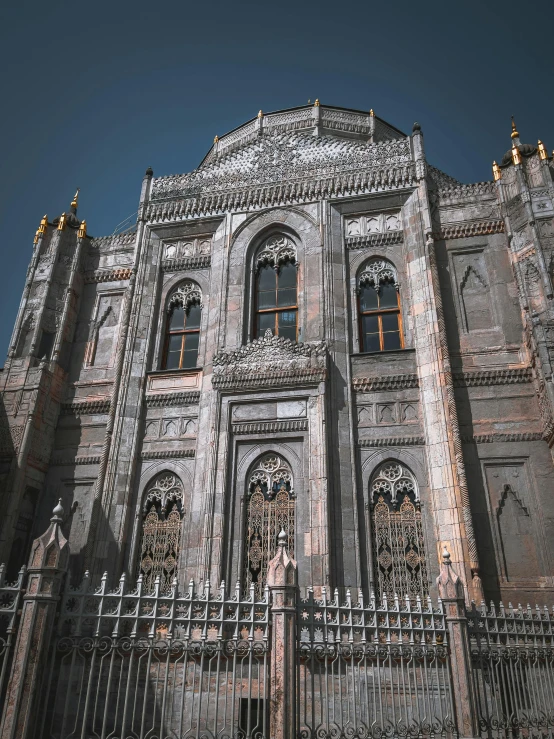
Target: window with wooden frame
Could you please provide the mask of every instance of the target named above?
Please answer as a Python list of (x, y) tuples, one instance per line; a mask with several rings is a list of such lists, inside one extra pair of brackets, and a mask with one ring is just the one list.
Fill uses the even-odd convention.
[(168, 306), (168, 311), (164, 353), (163, 369), (192, 369), (197, 366), (200, 332), (202, 304), (202, 296), (199, 286), (192, 282), (187, 282), (182, 285), (171, 295)]
[(267, 239), (256, 256), (255, 311), (255, 338), (262, 338), (269, 329), (273, 335), (284, 337), (293, 341), (297, 341), (297, 317), (298, 313), (297, 298), (297, 272), (296, 251), (291, 241), (285, 235)]
[(358, 303), (360, 338), (360, 347), (362, 352), (377, 352), (404, 348), (399, 288), (396, 271), (391, 263), (381, 259), (372, 259), (365, 266), (358, 280)]

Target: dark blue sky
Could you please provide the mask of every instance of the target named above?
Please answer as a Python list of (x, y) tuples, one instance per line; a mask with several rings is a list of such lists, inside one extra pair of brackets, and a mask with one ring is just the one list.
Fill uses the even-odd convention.
[(2, 176), (0, 180), (0, 245), (3, 260), (0, 275), (0, 367), (6, 352), (32, 249), (33, 235), (44, 212), (51, 219), (67, 209), (76, 187), (81, 187), (79, 215), (87, 219), (89, 234), (109, 235), (117, 224), (136, 210), (142, 175), (149, 165), (157, 175), (190, 171), (201, 161), (213, 139), (263, 111), (303, 105), (317, 97), (326, 104), (370, 110), (408, 133), (415, 119), (422, 124), (429, 161), (464, 182), (490, 179), (492, 159), (501, 157), (510, 144), (510, 114), (515, 114), (522, 141), (534, 143), (541, 137), (550, 150), (554, 145), (553, 46), (554, 2), (403, 2), (357, 0), (338, 2), (218, 2), (114, 1), (110, 2), (13, 2), (0, 10)]

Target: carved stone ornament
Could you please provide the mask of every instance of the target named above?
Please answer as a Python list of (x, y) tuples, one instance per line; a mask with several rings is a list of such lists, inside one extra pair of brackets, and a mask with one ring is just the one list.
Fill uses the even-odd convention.
[(222, 352), (216, 355), (213, 360), (214, 374), (222, 374), (227, 372), (242, 373), (250, 373), (255, 371), (280, 370), (301, 370), (309, 368), (319, 368), (324, 369), (326, 365), (327, 349), (325, 342), (305, 343), (296, 343), (288, 339), (276, 336), (268, 329), (263, 338), (252, 341), (233, 352)]
[(256, 256), (256, 268), (258, 269), (262, 266), (270, 265), (276, 269), (282, 264), (287, 262), (296, 263), (297, 259), (295, 246), (286, 236), (280, 235), (269, 238), (260, 248)]
[(368, 261), (358, 279), (358, 286), (361, 287), (367, 285), (371, 286), (378, 290), (380, 285), (384, 283), (392, 283), (399, 290), (398, 276), (395, 267), (388, 261), (376, 258)]
[(175, 306), (182, 306), (185, 310), (193, 304), (199, 304), (201, 308), (203, 307), (202, 302), (202, 293), (200, 287), (195, 283), (191, 281), (186, 281), (178, 286), (171, 294), (168, 303), (168, 314)]
[(159, 505), (163, 511), (167, 511), (172, 503), (182, 503), (183, 499), (183, 487), (179, 478), (171, 472), (163, 472), (155, 478), (148, 489), (144, 501), (143, 509), (145, 514), (149, 510), (152, 504)]

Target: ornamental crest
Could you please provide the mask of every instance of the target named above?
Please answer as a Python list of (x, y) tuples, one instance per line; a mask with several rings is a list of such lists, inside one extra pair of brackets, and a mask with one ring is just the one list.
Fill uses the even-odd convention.
[(359, 287), (366, 285), (373, 286), (378, 292), (380, 284), (387, 283), (391, 283), (399, 290), (398, 276), (396, 270), (392, 264), (385, 260), (376, 258), (369, 261), (365, 266), (359, 277), (358, 282)]
[(202, 308), (202, 293), (199, 285), (191, 281), (186, 281), (177, 287), (177, 289), (171, 293), (168, 303), (168, 312), (170, 313), (175, 306), (182, 306), (185, 310), (194, 304), (199, 304)]
[(287, 262), (296, 263), (296, 250), (294, 244), (286, 236), (280, 235), (269, 238), (261, 247), (256, 257), (256, 268), (258, 269), (263, 266), (269, 265), (277, 269), (282, 264)]

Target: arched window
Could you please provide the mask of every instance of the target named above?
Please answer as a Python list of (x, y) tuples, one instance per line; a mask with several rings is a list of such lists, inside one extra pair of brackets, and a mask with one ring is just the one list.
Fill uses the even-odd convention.
[(165, 471), (156, 476), (147, 489), (143, 510), (142, 531), (138, 574), (142, 574), (144, 586), (147, 592), (153, 591), (156, 578), (160, 577), (160, 593), (170, 592), (173, 580), (176, 575), (181, 535), (183, 511), (183, 486), (181, 481), (173, 472)]
[(268, 565), (276, 553), (278, 536), (282, 530), (287, 534), (287, 548), (290, 555), (294, 558), (294, 499), (292, 474), (289, 465), (278, 454), (270, 453), (263, 456), (256, 465), (250, 476), (246, 498), (246, 535), (245, 542), (244, 575), (245, 589), (248, 593), (251, 583), (255, 585), (256, 598), (261, 599), (266, 584)]
[(370, 484), (370, 490), (375, 587), (377, 596), (382, 599), (384, 594), (390, 600), (395, 594), (402, 598), (408, 595), (413, 601), (418, 595), (425, 598), (428, 594), (428, 584), (426, 558), (420, 506), (417, 484), (413, 474), (402, 464), (391, 459), (380, 466), (373, 475)]
[(361, 351), (366, 352), (374, 352), (404, 348), (401, 321), (399, 287), (396, 270), (390, 262), (378, 258), (374, 258), (367, 262), (358, 279), (358, 296)]
[(196, 367), (198, 356), (202, 302), (202, 295), (199, 286), (190, 280), (179, 286), (171, 295), (168, 304), (168, 313), (163, 365), (163, 369), (188, 369)]
[(268, 329), (275, 335), (297, 341), (297, 272), (296, 251), (293, 243), (286, 236), (274, 236), (267, 240), (256, 255), (255, 338), (264, 337)]

